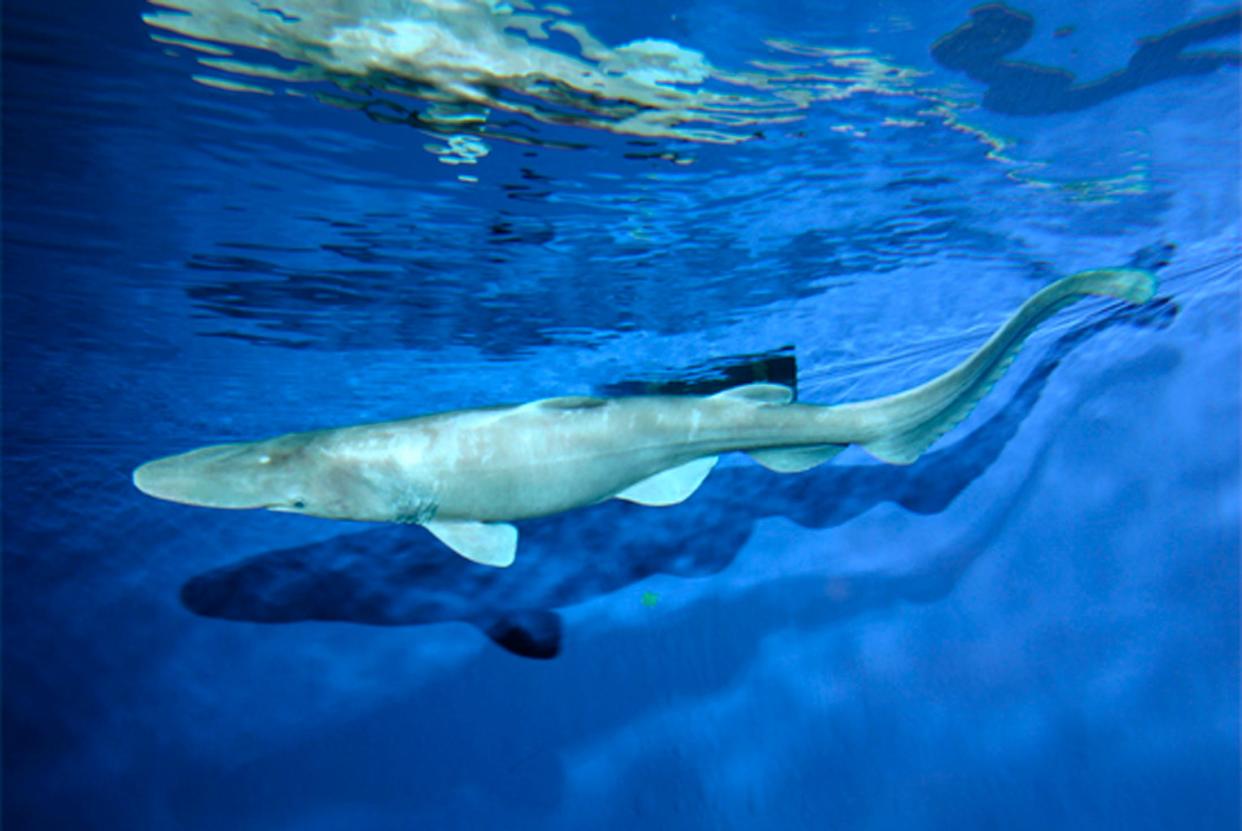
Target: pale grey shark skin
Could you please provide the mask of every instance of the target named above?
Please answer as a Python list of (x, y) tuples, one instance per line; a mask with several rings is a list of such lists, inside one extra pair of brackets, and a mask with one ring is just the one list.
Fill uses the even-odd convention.
[(1089, 294), (1101, 294), (1143, 304), (1155, 294), (1154, 276), (1135, 269), (1108, 269), (1079, 273), (1056, 282), (1034, 295), (972, 357), (930, 382), (896, 395), (833, 407), (793, 403), (790, 389), (757, 383), (710, 396), (646, 396), (612, 399), (581, 397), (554, 398), (522, 405), (456, 411), (401, 420), (286, 435), (263, 441), (211, 446), (144, 464), (133, 472), (134, 485), (153, 497), (197, 506), (234, 509), (263, 508), (337, 519), (420, 523), (464, 557), (491, 565), (506, 566), (514, 559), (517, 533), (511, 522), (566, 511), (616, 497), (651, 505), (675, 504), (695, 492), (721, 453), (743, 450), (770, 469), (793, 473), (826, 461), (850, 444), (859, 445), (883, 461), (906, 465), (966, 416), (1001, 376), (1032, 329), (1058, 309)]

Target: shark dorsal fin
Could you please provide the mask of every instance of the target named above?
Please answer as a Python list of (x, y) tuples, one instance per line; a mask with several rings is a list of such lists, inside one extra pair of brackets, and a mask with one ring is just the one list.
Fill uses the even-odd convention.
[(794, 391), (789, 387), (777, 384), (761, 383), (754, 383), (725, 390), (712, 396), (714, 398), (734, 399), (764, 405), (785, 405), (791, 403), (794, 399)]
[(518, 536), (517, 527), (507, 523), (485, 523), (473, 521), (458, 521), (435, 520), (425, 523), (425, 527), (442, 542), (459, 555), (474, 562), (495, 567), (506, 567), (514, 563)]
[(680, 503), (685, 500), (697, 490), (715, 465), (718, 457), (712, 456), (701, 458), (680, 466), (665, 470), (635, 484), (616, 494), (616, 498), (650, 506), (666, 506)]

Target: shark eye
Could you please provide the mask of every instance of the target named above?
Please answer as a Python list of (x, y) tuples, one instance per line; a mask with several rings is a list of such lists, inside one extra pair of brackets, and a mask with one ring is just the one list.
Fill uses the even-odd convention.
[(295, 500), (291, 503), (291, 507), (298, 510), (304, 509), (307, 506), (304, 500), (299, 499)]

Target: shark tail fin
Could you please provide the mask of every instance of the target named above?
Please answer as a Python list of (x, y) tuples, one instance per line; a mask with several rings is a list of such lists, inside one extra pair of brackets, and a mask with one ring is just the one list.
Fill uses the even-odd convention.
[(966, 394), (955, 400), (935, 417), (922, 422), (910, 429), (886, 435), (876, 440), (862, 444), (863, 449), (876, 458), (887, 463), (903, 465), (913, 463), (933, 444), (942, 436), (954, 428), (969, 415), (1006, 372), (1021, 350), (1020, 342), (999, 362), (994, 365)]
[(876, 438), (859, 442), (863, 448), (878, 459), (892, 464), (911, 464), (939, 438), (967, 417), (979, 402), (995, 385), (1013, 362), (1025, 341), (1038, 325), (1061, 309), (1089, 295), (1104, 295), (1140, 305), (1151, 299), (1156, 291), (1156, 278), (1150, 271), (1126, 268), (1083, 271), (1054, 282), (1034, 295), (981, 347), (962, 363), (935, 379), (904, 393), (844, 407), (855, 410), (862, 423), (875, 426), (881, 432)]

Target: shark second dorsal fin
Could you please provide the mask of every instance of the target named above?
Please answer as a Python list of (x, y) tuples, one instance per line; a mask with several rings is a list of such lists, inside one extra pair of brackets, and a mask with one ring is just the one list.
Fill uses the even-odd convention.
[(649, 506), (666, 506), (680, 503), (685, 500), (697, 490), (715, 465), (718, 457), (712, 456), (701, 458), (680, 466), (663, 471), (637, 483), (616, 494), (616, 498)]
[(507, 523), (485, 523), (473, 521), (448, 521), (434, 520), (424, 525), (433, 535), (459, 555), (474, 562), (495, 567), (506, 567), (514, 563), (518, 534), (516, 527)]
[(764, 405), (785, 405), (791, 403), (794, 398), (794, 391), (789, 387), (777, 384), (757, 383), (732, 388), (716, 394), (710, 397), (720, 399), (734, 399)]
[(847, 446), (836, 444), (817, 445), (751, 450), (745, 452), (761, 465), (770, 470), (781, 473), (795, 473), (805, 471), (830, 460), (844, 450)]

